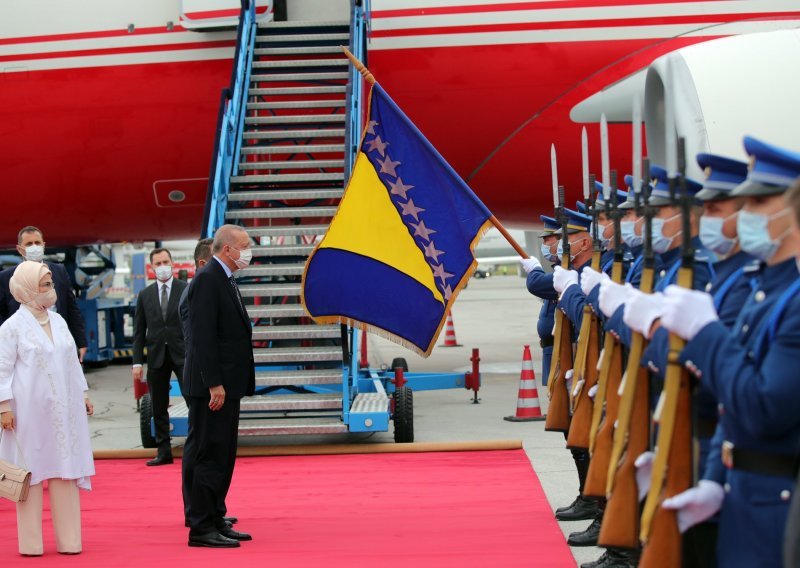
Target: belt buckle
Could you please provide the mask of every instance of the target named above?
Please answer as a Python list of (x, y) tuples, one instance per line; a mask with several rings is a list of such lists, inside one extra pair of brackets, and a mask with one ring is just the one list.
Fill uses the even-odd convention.
[(734, 461), (733, 457), (734, 443), (727, 441), (723, 441), (721, 448), (721, 460), (726, 468), (731, 469), (734, 467)]

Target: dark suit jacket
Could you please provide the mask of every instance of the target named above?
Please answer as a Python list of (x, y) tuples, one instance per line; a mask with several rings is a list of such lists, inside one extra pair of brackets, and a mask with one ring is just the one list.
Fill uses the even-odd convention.
[(187, 286), (186, 282), (173, 278), (168, 303), (166, 323), (162, 316), (158, 283), (153, 283), (140, 292), (138, 297), (134, 319), (134, 341), (133, 364), (143, 364), (143, 350), (146, 345), (148, 351), (147, 356), (147, 365), (151, 368), (159, 368), (164, 365), (165, 353), (168, 347), (171, 361), (177, 365), (183, 365), (185, 354), (185, 347), (183, 333), (178, 311), (179, 301), (182, 293)]
[[(84, 320), (77, 303), (66, 268), (62, 264), (47, 262), (47, 266), (51, 270), (57, 296), (56, 310), (65, 320), (78, 348), (87, 347), (87, 343)], [(11, 267), (0, 272), (0, 325), (18, 310), (20, 305), (13, 297), (10, 292), (9, 283), (16, 267)]]
[(190, 340), (184, 372), (184, 392), (187, 396), (208, 397), (210, 387), (222, 385), (226, 392), (226, 398), (238, 398), (255, 393), (255, 375), (252, 345), (252, 327), (249, 319), (240, 306), (240, 301), (223, 268), (217, 260), (212, 258), (195, 276), (188, 293)]

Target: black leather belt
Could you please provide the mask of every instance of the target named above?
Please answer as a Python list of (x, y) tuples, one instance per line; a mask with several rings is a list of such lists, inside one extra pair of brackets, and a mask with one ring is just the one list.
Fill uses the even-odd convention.
[(722, 447), (722, 460), (726, 467), (754, 473), (794, 478), (798, 472), (798, 464), (796, 456), (785, 454), (774, 454), (736, 448), (732, 443), (725, 441)]
[(552, 347), (554, 344), (554, 340), (553, 336), (548, 338), (540, 339), (539, 344), (541, 348)]
[(698, 438), (712, 438), (716, 430), (717, 425), (718, 421), (711, 419), (700, 419), (696, 421), (695, 429), (695, 433)]

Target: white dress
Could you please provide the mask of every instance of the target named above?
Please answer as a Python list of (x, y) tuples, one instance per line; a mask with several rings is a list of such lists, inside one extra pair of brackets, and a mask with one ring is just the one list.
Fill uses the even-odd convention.
[[(0, 326), (0, 401), (10, 400), (16, 421), (15, 432), (11, 435), (4, 430), (0, 444), (0, 458), (31, 470), (31, 483), (36, 484), (49, 478), (75, 479), (80, 488), (91, 489), (90, 478), (95, 473), (84, 396), (88, 386), (79, 362), (75, 343), (65, 321), (58, 313), (49, 312), (53, 342), (29, 310), (22, 307)], [(24, 460), (19, 456), (14, 434), (22, 449)]]

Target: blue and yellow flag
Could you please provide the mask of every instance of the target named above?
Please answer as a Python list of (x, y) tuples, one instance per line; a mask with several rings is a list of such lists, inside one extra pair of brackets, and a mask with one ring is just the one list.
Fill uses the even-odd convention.
[(381, 335), (426, 356), (430, 354), (452, 303), (475, 269), (474, 247), (490, 225), (491, 213), (379, 85), (375, 84), (371, 89), (368, 121), (350, 179), (338, 209), (325, 235), (308, 259), (303, 277), (302, 293), (305, 309), (317, 323), (346, 323)]

